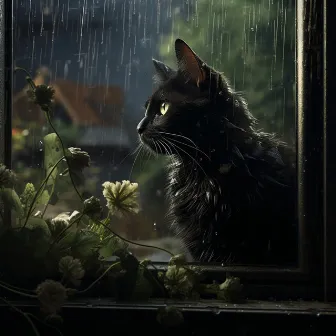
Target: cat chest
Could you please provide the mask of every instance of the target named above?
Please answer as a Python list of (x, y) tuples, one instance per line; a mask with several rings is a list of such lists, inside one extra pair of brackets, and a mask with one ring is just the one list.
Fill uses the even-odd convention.
[(178, 217), (189, 218), (187, 219), (197, 221), (202, 218), (207, 218), (212, 221), (218, 221), (229, 211), (229, 207), (224, 195), (221, 194), (219, 188), (207, 188), (202, 185), (198, 185), (197, 183), (187, 184), (172, 182), (169, 188), (170, 201), (172, 214)]

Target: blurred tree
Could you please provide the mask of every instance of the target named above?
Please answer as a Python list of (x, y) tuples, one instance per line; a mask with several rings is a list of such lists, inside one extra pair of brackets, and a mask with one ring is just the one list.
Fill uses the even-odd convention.
[(193, 13), (184, 18), (177, 9), (173, 14), (172, 34), (161, 38), (160, 55), (168, 64), (174, 65), (175, 60), (174, 49), (174, 40), (178, 37), (184, 39), (204, 61), (218, 70), (223, 72), (233, 87), (247, 99), (252, 113), (260, 120), (260, 127), (268, 131), (276, 132), (288, 141), (293, 141), (295, 133), (295, 8), (295, 0), (194, 0)]

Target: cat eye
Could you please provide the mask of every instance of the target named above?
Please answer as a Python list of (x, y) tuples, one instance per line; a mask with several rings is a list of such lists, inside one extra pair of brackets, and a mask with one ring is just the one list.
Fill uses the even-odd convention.
[(166, 102), (162, 102), (164, 103), (161, 103), (160, 108), (160, 113), (163, 115), (168, 111), (170, 104)]

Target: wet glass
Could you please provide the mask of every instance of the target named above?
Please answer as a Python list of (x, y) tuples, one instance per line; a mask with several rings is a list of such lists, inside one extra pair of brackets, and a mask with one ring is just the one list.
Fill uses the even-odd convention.
[[(295, 149), (296, 138), (295, 65), (295, 1), (273, 0), (169, 0), (165, 1), (149, 0), (116, 0), (74, 1), (70, 0), (18, 1), (14, 3), (14, 58), (15, 66), (24, 68), (31, 73), (35, 83), (51, 85), (55, 90), (55, 97), (52, 120), (67, 147), (77, 147), (88, 152), (91, 158), (91, 165), (83, 171), (84, 176), (81, 190), (85, 196), (96, 195), (105, 207), (106, 201), (102, 194), (102, 183), (128, 180), (139, 183), (141, 212), (120, 218), (112, 216), (110, 226), (116, 232), (127, 239), (145, 245), (154, 245), (168, 250), (175, 254), (185, 252), (184, 242), (170, 229), (172, 219), (167, 217), (168, 205), (166, 198), (167, 171), (168, 157), (151, 155), (140, 146), (136, 127), (145, 114), (144, 104), (155, 89), (152, 57), (175, 67), (174, 40), (181, 37), (203, 60), (225, 75), (236, 90), (247, 99), (251, 112), (259, 121), (259, 127), (269, 132), (274, 132)], [(14, 78), (13, 107), (12, 119), (13, 123), (13, 167), (22, 181), (38, 184), (44, 176), (44, 136), (51, 131), (43, 111), (29, 101), (26, 96), (27, 84), (24, 73), (16, 72)], [(50, 204), (39, 208), (46, 218), (53, 218), (62, 212), (80, 210), (81, 205), (68, 180), (59, 176), (57, 190), (49, 189)], [(130, 245), (131, 250), (138, 258), (148, 258), (154, 261), (169, 261), (169, 254), (137, 245)], [(22, 192), (24, 183), (17, 190)]]

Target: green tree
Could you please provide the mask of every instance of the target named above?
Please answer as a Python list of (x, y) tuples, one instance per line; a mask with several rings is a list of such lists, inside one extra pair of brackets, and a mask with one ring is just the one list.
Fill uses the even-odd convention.
[(294, 0), (195, 0), (192, 12), (187, 18), (176, 10), (173, 16), (172, 32), (167, 36), (163, 36), (160, 48), (160, 54), (164, 61), (171, 65), (175, 64), (174, 47), (174, 40), (178, 37), (184, 39), (203, 60), (225, 75), (233, 87), (247, 99), (252, 113), (260, 120), (260, 127), (268, 131), (274, 131), (283, 136), (288, 140), (292, 140), (294, 134), (295, 124), (295, 7)]

